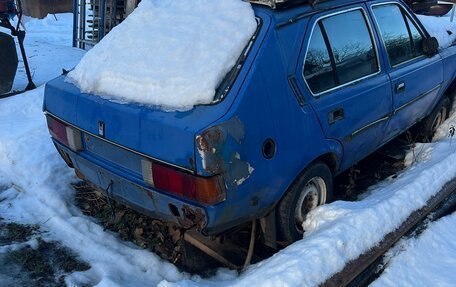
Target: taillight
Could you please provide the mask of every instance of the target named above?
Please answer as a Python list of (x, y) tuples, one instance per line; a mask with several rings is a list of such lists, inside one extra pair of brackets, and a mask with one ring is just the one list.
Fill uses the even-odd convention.
[(198, 201), (198, 202), (212, 205), (220, 202), (226, 199), (226, 193), (224, 183), (220, 176), (206, 177), (201, 177), (189, 174), (161, 164), (147, 160), (142, 160), (142, 169), (143, 179), (145, 183), (159, 190), (171, 193), (178, 196)]
[(47, 121), (48, 128), (51, 136), (60, 142), (74, 151), (79, 151), (83, 149), (82, 144), (81, 132), (78, 130), (67, 125), (62, 122), (55, 119), (47, 115), (46, 117)]

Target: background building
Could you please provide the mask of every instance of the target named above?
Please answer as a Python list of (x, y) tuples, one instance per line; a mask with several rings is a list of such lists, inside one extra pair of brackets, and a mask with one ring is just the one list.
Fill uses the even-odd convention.
[(52, 13), (50, 14), (56, 13), (73, 12), (73, 0), (22, 0), (22, 6), (24, 14), (36, 18), (44, 18), (47, 14)]

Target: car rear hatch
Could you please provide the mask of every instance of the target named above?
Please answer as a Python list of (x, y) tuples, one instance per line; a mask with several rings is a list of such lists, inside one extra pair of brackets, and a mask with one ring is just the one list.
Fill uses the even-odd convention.
[[(216, 92), (213, 104), (196, 106), (191, 110), (184, 112), (165, 112), (161, 108), (132, 103), (121, 103), (98, 96), (81, 92), (78, 87), (68, 82), (64, 74), (46, 84), (43, 111), (83, 131), (86, 136), (83, 138), (85, 146), (85, 152), (116, 164), (124, 168), (123, 152), (108, 151), (107, 144), (190, 172), (196, 173), (195, 152), (195, 138), (197, 134), (227, 113), (234, 101), (252, 64), (261, 44), (258, 38), (263, 38), (267, 30), (262, 28), (260, 18), (257, 18), (258, 28), (254, 36), (245, 48), (233, 69), (227, 74)], [(137, 174), (139, 171), (130, 167), (130, 171)], [(92, 142), (87, 144), (87, 139)]]
[(224, 115), (229, 108), (230, 103), (226, 100), (216, 105), (204, 106), (198, 106), (188, 112), (165, 112), (157, 108), (134, 104), (119, 103), (89, 94), (81, 93), (77, 87), (64, 81), (66, 77), (62, 76), (46, 84), (44, 107), (45, 112), (83, 131), (84, 152), (111, 162), (128, 169), (134, 173), (141, 172), (134, 168), (125, 165), (124, 158), (111, 149), (119, 148), (174, 166), (193, 172), (195, 171), (195, 134), (203, 128), (208, 126), (214, 121)]

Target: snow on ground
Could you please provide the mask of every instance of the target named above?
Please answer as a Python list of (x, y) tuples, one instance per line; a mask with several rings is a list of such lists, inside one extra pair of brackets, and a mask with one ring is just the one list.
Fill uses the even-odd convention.
[(450, 21), (450, 16), (446, 15), (442, 17), (437, 18), (437, 17), (421, 15), (416, 15), (419, 19), (431, 36), (436, 37), (438, 41), (441, 48), (445, 48), (455, 44), (456, 40), (456, 20), (453, 22)]
[(456, 112), (452, 117), (443, 125), (436, 136), (437, 142), (429, 144), (418, 144), (414, 153), (409, 153), (407, 160), (409, 167), (396, 178), (390, 178), (371, 188), (365, 198), (357, 202), (337, 201), (318, 208), (311, 213), (303, 224), (306, 231), (304, 240), (299, 241), (281, 251), (274, 256), (250, 267), (247, 271), (239, 276), (220, 282), (218, 277), (207, 280), (195, 278), (173, 283), (163, 281), (160, 286), (227, 286), (253, 286), (257, 284), (264, 286), (317, 286), (332, 275), (341, 270), (347, 262), (354, 259), (380, 242), (384, 235), (393, 231), (414, 211), (425, 205), (426, 201), (442, 188), (444, 184), (456, 176), (456, 139), (452, 141), (447, 137), (449, 126), (456, 126)]
[(0, 194), (0, 216), (10, 221), (25, 223), (38, 223), (48, 232), (40, 235), (44, 238), (59, 241), (74, 251), (84, 260), (90, 263), (92, 267), (88, 272), (74, 274), (66, 279), (69, 286), (85, 284), (110, 287), (119, 286), (137, 286), (154, 285), (165, 278), (173, 281), (182, 279), (184, 275), (180, 274), (174, 266), (161, 260), (154, 254), (119, 240), (115, 235), (103, 231), (103, 227), (83, 215), (74, 205), (74, 192), (69, 182), (76, 181), (71, 170), (67, 168), (55, 151), (46, 128), (41, 108), (44, 89), (42, 88), (0, 101), (0, 131), (0, 186), (5, 186)]
[(388, 286), (394, 287), (399, 285), (404, 287), (429, 286), (449, 287), (456, 285), (456, 275), (455, 271), (456, 261), (456, 213), (443, 218), (436, 222), (431, 224), (418, 238), (413, 238), (399, 242), (400, 253), (388, 254), (393, 257), (382, 274), (371, 286), (375, 287)]
[[(44, 90), (41, 86), (36, 90), (0, 101), (0, 188), (0, 217), (19, 223), (38, 223), (46, 232), (40, 235), (45, 239), (56, 240), (76, 252), (82, 260), (87, 261), (92, 267), (89, 271), (72, 273), (65, 279), (68, 286), (79, 286), (85, 284), (100, 286), (262, 286), (315, 286), (341, 269), (345, 263), (378, 243), (384, 234), (392, 231), (414, 210), (419, 208), (448, 181), (456, 176), (456, 139), (447, 138), (450, 125), (456, 125), (456, 113), (451, 117), (439, 131), (436, 143), (418, 145), (413, 153), (408, 156), (408, 168), (395, 179), (390, 178), (372, 188), (363, 200), (356, 202), (338, 201), (319, 208), (312, 213), (304, 224), (308, 231), (304, 239), (279, 252), (274, 256), (249, 268), (241, 275), (222, 269), (215, 277), (204, 279), (179, 272), (174, 266), (161, 260), (153, 253), (140, 249), (132, 244), (120, 241), (117, 235), (107, 232), (91, 218), (84, 216), (74, 204), (74, 191), (69, 184), (76, 179), (60, 158), (49, 138), (44, 118), (41, 111), (41, 104)], [(52, 62), (56, 51), (68, 51), (67, 58), (61, 61), (68, 64), (83, 53), (73, 54), (74, 49), (70, 47), (59, 47), (61, 38), (55, 37), (52, 17), (43, 21), (36, 21), (29, 28), (29, 39), (36, 39), (27, 43), (27, 49), (32, 50), (33, 44), (37, 57), (50, 64), (36, 66), (36, 76), (52, 78), (60, 67), (60, 62)], [(439, 259), (450, 263), (454, 253), (442, 254)], [(456, 224), (454, 219), (445, 222), (449, 229), (455, 230)], [(13, 247), (0, 247), (0, 254)], [(34, 27), (41, 27), (40, 37)], [(38, 46), (39, 41), (48, 42)], [(390, 269), (397, 270), (392, 263)]]
[[(29, 63), (33, 80), (37, 86), (41, 85), (50, 79), (56, 77), (62, 73), (62, 69), (68, 70), (74, 67), (79, 61), (85, 52), (75, 48), (71, 48), (72, 44), (72, 24), (73, 14), (68, 13), (66, 14), (49, 15), (44, 19), (40, 20), (29, 17), (24, 17), (23, 22), (25, 26), (27, 34), (25, 39), (26, 53)], [(18, 71), (12, 90), (23, 90), (27, 84), (27, 79), (19, 48), (17, 45), (18, 56), (20, 60)]]
[(197, 0), (193, 1), (183, 0), (143, 0), (134, 12), (121, 24), (114, 29), (97, 45), (89, 51), (74, 71), (69, 74), (68, 78), (84, 91), (118, 100), (160, 106), (166, 110), (187, 110), (198, 104), (207, 104), (213, 101), (216, 89), (226, 74), (235, 64), (239, 56), (256, 29), (256, 21), (250, 4), (239, 0)]

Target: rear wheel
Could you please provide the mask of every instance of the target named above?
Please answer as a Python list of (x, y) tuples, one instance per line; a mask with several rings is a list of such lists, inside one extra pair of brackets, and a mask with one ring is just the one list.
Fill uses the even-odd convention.
[(418, 134), (418, 141), (425, 142), (431, 142), (433, 137), (435, 133), (439, 127), (447, 118), (449, 114), (449, 110), (450, 102), (448, 97), (443, 97), (428, 117), (424, 118), (417, 126)]
[(283, 241), (288, 245), (298, 240), (302, 239), (304, 231), (301, 224), (306, 220), (307, 214), (312, 210), (319, 206), (324, 204), (331, 198), (333, 186), (332, 183), (332, 175), (330, 169), (323, 162), (316, 162), (308, 167), (293, 184), (282, 199), (277, 208), (277, 226), (279, 239)]

